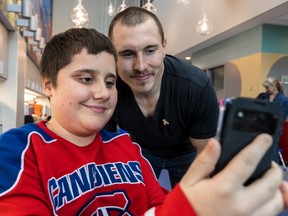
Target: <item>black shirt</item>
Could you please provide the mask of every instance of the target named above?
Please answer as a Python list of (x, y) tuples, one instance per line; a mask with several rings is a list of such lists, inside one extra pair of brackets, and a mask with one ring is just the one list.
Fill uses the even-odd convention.
[(196, 139), (203, 139), (215, 136), (219, 109), (217, 98), (213, 87), (208, 77), (203, 71), (196, 67), (172, 56), (166, 55), (164, 62), (165, 68), (162, 80), (160, 96), (157, 105), (154, 115), (147, 119), (142, 113), (136, 102), (129, 86), (125, 83), (119, 77), (117, 81), (118, 97), (118, 101), (113, 118), (118, 124), (120, 128), (122, 128), (130, 133), (132, 140), (138, 143), (141, 147), (149, 150), (158, 155), (175, 155), (195, 151), (189, 140), (189, 136)]

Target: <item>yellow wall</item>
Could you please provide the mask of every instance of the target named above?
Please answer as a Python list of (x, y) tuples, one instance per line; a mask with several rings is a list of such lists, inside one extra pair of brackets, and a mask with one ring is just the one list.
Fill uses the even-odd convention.
[(275, 62), (284, 56), (286, 56), (284, 54), (266, 53), (257, 53), (252, 55), (246, 56), (245, 57), (229, 61), (232, 63), (237, 67), (240, 74), (241, 79), (242, 83), (240, 96), (245, 97), (256, 97), (259, 93), (264, 91), (264, 88), (262, 87), (262, 83), (266, 78), (271, 68)]

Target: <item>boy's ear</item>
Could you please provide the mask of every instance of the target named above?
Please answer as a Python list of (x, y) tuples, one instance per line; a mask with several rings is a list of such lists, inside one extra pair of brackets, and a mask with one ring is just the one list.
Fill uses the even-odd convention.
[(46, 77), (42, 78), (42, 86), (44, 93), (47, 97), (51, 97), (52, 95), (52, 84), (51, 80)]

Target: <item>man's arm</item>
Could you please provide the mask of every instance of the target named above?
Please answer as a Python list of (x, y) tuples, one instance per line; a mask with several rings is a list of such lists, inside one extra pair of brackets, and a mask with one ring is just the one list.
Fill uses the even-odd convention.
[(206, 146), (209, 139), (195, 139), (191, 137), (189, 137), (191, 143), (195, 148), (198, 156), (200, 153), (205, 147)]

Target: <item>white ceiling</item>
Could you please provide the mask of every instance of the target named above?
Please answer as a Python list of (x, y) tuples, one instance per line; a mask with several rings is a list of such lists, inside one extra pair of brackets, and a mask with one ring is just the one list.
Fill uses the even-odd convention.
[[(288, 0), (205, 0), (207, 8), (206, 11), (209, 18), (216, 22), (214, 31), (207, 37), (200, 36), (196, 34), (194, 28), (191, 28), (201, 15), (201, 0), (190, 0), (189, 5), (178, 5), (176, 0), (154, 0), (153, 2), (156, 6), (157, 10), (157, 14), (163, 25), (168, 41), (168, 48), (167, 53), (176, 55), (182, 58), (209, 46), (261, 24), (266, 23), (281, 25), (288, 25)], [(110, 1), (117, 7), (121, 4), (122, 0), (86, 0), (82, 2), (89, 14), (89, 27), (95, 28), (103, 33), (107, 33), (108, 27), (112, 17), (107, 16), (106, 11)], [(78, 0), (70, 0), (68, 1), (54, 1), (53, 6), (53, 34), (60, 32), (73, 26), (70, 17), (71, 12)], [(142, 0), (126, 0), (126, 5), (139, 5)], [(269, 5), (272, 5), (273, 10), (269, 10)], [(244, 16), (249, 18), (241, 20)], [(257, 14), (253, 17), (251, 14)], [(275, 2), (274, 4), (270, 2)]]

